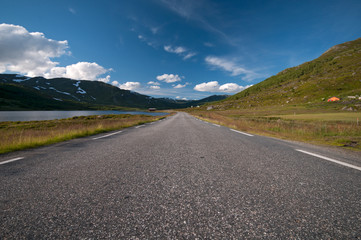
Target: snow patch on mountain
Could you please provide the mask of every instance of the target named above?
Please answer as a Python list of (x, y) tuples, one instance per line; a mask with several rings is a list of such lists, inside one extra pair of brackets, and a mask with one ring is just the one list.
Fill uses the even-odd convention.
[(84, 94), (88, 93), (86, 91), (79, 87), (78, 86), (78, 91), (76, 93)]
[(18, 83), (29, 80), (30, 79), (32, 78), (28, 77), (25, 77), (21, 75), (17, 75), (16, 75), (14, 80), (13, 78), (13, 81)]
[(63, 92), (58, 90), (53, 87), (50, 87), (48, 88), (62, 94), (68, 95), (74, 98), (79, 101), (80, 101), (80, 99), (71, 94), (67, 92)]
[(78, 81), (74, 84), (72, 84), (76, 87), (79, 87), (80, 81)]

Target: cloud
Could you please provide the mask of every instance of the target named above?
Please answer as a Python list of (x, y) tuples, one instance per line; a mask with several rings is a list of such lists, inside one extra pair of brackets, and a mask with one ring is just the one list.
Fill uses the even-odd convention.
[(85, 62), (78, 62), (78, 63), (66, 66), (67, 67), (56, 67), (52, 68), (49, 72), (44, 74), (44, 77), (49, 78), (62, 77), (75, 79), (80, 80), (97, 80), (98, 76), (99, 76), (106, 73), (112, 69), (106, 69), (103, 67), (94, 62), (93, 63)]
[(188, 99), (184, 97), (182, 99), (180, 96), (176, 96), (176, 99), (181, 100), (179, 99), (184, 100), (188, 100)]
[(219, 85), (217, 81), (212, 81), (210, 82), (198, 84), (194, 87), (194, 90), (199, 91), (215, 92), (219, 89)]
[(146, 84), (151, 85), (160, 85), (160, 83), (158, 82), (150, 81)]
[(241, 91), (253, 85), (241, 86), (235, 83), (228, 83), (221, 85), (216, 81), (210, 81), (212, 82), (207, 82), (199, 84), (194, 87), (194, 90), (204, 92), (215, 92), (232, 93), (236, 93)]
[(165, 45), (164, 48), (164, 50), (170, 53), (173, 53), (183, 57), (184, 60), (186, 60), (196, 55), (196, 53), (189, 51), (187, 48), (180, 46), (173, 47), (169, 45)]
[(68, 53), (69, 54), (67, 41), (58, 41), (46, 38), (43, 33), (37, 32), (28, 32), (23, 26), (2, 23), (4, 24), (0, 24), (0, 68), (1, 72), (9, 71), (16, 72), (29, 76), (39, 76), (53, 68), (59, 63), (53, 61), (49, 58), (59, 57), (64, 54)]
[(205, 58), (205, 62), (209, 65), (213, 67), (215, 67), (231, 73), (231, 77), (232, 76), (246, 75), (242, 78), (245, 80), (249, 80), (250, 81), (260, 76), (258, 74), (254, 72), (237, 65), (235, 62), (222, 58), (215, 57), (213, 56), (208, 56)]
[[(58, 67), (59, 63), (51, 60), (51, 58), (59, 57), (65, 54), (72, 54), (68, 49), (68, 41), (58, 41), (46, 38), (44, 34), (39, 32), (28, 32), (24, 27), (10, 24), (0, 24), (0, 73), (7, 71), (16, 72), (30, 77), (41, 76), (48, 78), (64, 77), (81, 80), (96, 80), (101, 75), (113, 69), (106, 69), (94, 62), (81, 62), (63, 67)], [(104, 78), (101, 80), (106, 81)]]
[(185, 60), (186, 60), (196, 55), (196, 53), (192, 52), (191, 52), (187, 54), (182, 58)]
[(183, 88), (187, 86), (188, 84), (189, 86), (189, 83), (186, 83), (184, 84), (183, 85), (181, 84), (176, 85), (172, 88)]
[(177, 75), (171, 74), (162, 74), (164, 75), (157, 76), (156, 79), (160, 81), (163, 81), (167, 83), (171, 83), (179, 81), (181, 81), (181, 77), (180, 77), (176, 74)]
[(165, 46), (164, 45), (164, 50), (168, 52), (173, 53), (179, 54), (183, 53), (187, 51), (184, 47), (179, 46), (177, 47), (173, 47), (169, 45)]
[(119, 87), (120, 89), (129, 90), (134, 90), (140, 88), (141, 85), (140, 82), (127, 82), (123, 84), (118, 83), (120, 82), (114, 81), (113, 80), (112, 85)]
[(108, 75), (104, 78), (100, 78), (97, 80), (105, 83), (109, 83), (110, 81), (110, 75)]
[(158, 86), (150, 86), (151, 89), (160, 89), (160, 87)]

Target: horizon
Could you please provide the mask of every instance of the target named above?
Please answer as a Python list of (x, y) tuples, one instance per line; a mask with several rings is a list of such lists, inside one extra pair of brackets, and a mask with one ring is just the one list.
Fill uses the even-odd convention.
[(293, 67), (318, 57), (332, 46), (357, 39), (361, 37), (361, 27), (354, 23), (361, 22), (361, 2), (355, 0), (307, 1), (298, 2), (292, 1), (260, 1), (256, 2), (203, 0), (197, 1), (152, 0), (120, 1), (74, 1), (51, 2), (40, 0), (35, 4), (24, 0), (3, 1), (0, 11), (0, 73), (18, 74), (31, 77), (38, 76), (49, 78), (63, 77), (78, 80), (101, 81), (120, 88), (157, 98), (169, 98), (183, 100), (200, 99), (214, 95), (232, 95), (264, 80), (287, 68)]

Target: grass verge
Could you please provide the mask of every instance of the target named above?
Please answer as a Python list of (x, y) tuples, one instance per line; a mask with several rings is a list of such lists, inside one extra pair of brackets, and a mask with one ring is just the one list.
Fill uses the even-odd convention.
[(77, 138), (125, 128), (159, 120), (166, 117), (164, 116), (132, 115), (127, 114), (122, 114), (118, 115), (104, 115), (82, 116), (59, 120), (38, 121), (16, 122), (0, 122), (0, 134), (1, 138), (0, 145), (0, 154), (24, 149), (37, 147)]
[(256, 134), (291, 140), (301, 141), (315, 144), (336, 146), (361, 151), (361, 122), (357, 122), (357, 118), (361, 121), (361, 113), (318, 113), (312, 114), (312, 113), (297, 115), (277, 115), (269, 113), (267, 115), (261, 114), (250, 114), (249, 112), (235, 111), (192, 111), (188, 113), (207, 121), (243, 131)]

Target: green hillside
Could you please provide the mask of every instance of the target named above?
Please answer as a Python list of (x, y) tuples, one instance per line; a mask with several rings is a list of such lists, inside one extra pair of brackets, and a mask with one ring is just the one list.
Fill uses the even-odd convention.
[[(341, 98), (341, 101), (332, 105), (332, 107), (344, 108), (345, 106), (352, 107), (353, 110), (361, 109), (361, 102), (358, 98), (361, 94), (361, 37), (359, 39), (334, 46), (327, 51), (318, 58), (295, 67), (287, 69), (255, 85), (216, 104), (215, 108), (222, 109), (266, 107), (274, 106), (275, 107), (299, 106), (301, 105), (315, 108), (331, 106), (331, 104), (327, 103), (327, 99), (334, 96)], [(347, 98), (354, 95), (357, 99)]]

